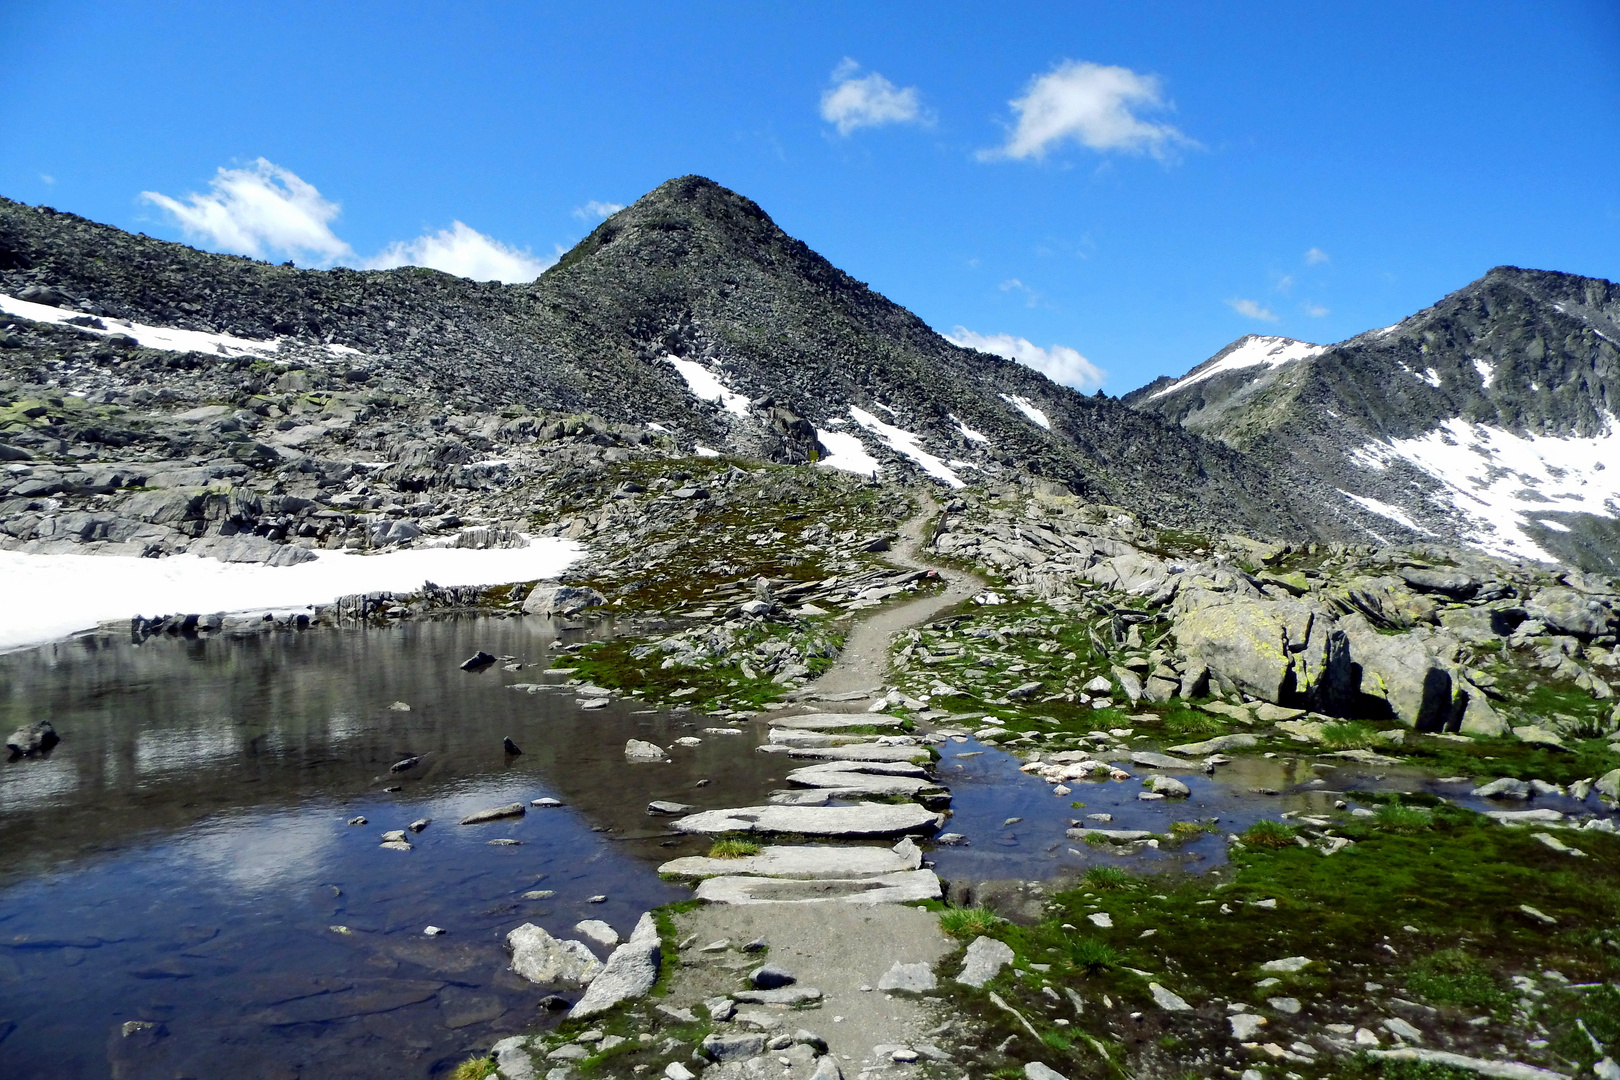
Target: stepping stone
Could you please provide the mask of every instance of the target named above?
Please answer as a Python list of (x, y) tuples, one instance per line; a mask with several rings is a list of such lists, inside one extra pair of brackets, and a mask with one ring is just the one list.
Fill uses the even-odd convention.
[(807, 879), (871, 876), (919, 869), (922, 853), (908, 840), (898, 846), (908, 849), (904, 854), (887, 848), (801, 845), (784, 845), (764, 847), (758, 855), (731, 859), (688, 857), (673, 860), (659, 866), (659, 873), (679, 877), (713, 877), (733, 875)]
[(851, 771), (820, 773), (790, 773), (787, 779), (791, 782), (806, 787), (836, 790), (874, 797), (882, 797), (899, 795), (914, 796), (923, 792), (939, 790), (941, 785), (929, 780), (903, 776), (883, 776)]
[(903, 722), (902, 718), (870, 713), (853, 714), (833, 713), (816, 713), (799, 716), (774, 718), (771, 725), (778, 728), (813, 731), (824, 731), (860, 727), (899, 727)]
[(787, 751), (790, 757), (840, 761), (895, 762), (909, 762), (926, 759), (928, 750), (921, 746), (902, 746), (867, 744), (823, 748), (792, 746)]
[(915, 833), (933, 833), (942, 825), (942, 816), (915, 804), (862, 803), (852, 806), (832, 807), (759, 806), (701, 812), (678, 819), (672, 824), (678, 832), (700, 834), (720, 834), (733, 832), (792, 833), (809, 836), (870, 837), (896, 836)]
[(863, 773), (898, 776), (925, 777), (929, 775), (928, 769), (920, 764), (909, 762), (858, 761), (832, 761), (815, 765), (803, 766), (796, 769), (789, 775), (829, 773)]
[(911, 903), (939, 898), (942, 891), (939, 879), (931, 870), (918, 870), (858, 878), (789, 879), (746, 876), (714, 877), (701, 882), (695, 893), (697, 899), (718, 903), (735, 904), (841, 902), (856, 904)]
[(744, 1004), (787, 1006), (797, 1006), (820, 1000), (823, 994), (818, 988), (793, 986), (763, 990), (737, 991), (731, 995), (737, 1002)]
[(1223, 752), (1228, 750), (1252, 747), (1258, 744), (1258, 738), (1252, 734), (1240, 733), (1222, 736), (1199, 742), (1176, 745), (1168, 748), (1168, 753), (1192, 757), (1205, 756)]
[(1085, 841), (1094, 836), (1111, 843), (1130, 843), (1148, 839), (1156, 834), (1145, 830), (1114, 830), (1090, 828), (1073, 828), (1065, 831), (1068, 839)]

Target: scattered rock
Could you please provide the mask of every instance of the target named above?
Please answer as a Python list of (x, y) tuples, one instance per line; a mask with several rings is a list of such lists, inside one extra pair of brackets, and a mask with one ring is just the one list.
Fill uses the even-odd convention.
[(40, 720), (15, 730), (7, 739), (6, 747), (14, 757), (35, 756), (49, 751), (61, 741), (50, 720)]
[(1294, 956), (1266, 962), (1260, 965), (1260, 971), (1270, 973), (1294, 973), (1302, 970), (1313, 962), (1310, 958), (1299, 956)]
[(1262, 1016), (1240, 1012), (1227, 1017), (1234, 1038), (1241, 1042), (1249, 1042), (1255, 1040), (1261, 1027), (1268, 1023), (1267, 1019)]
[(630, 938), (613, 951), (606, 964), (590, 983), (585, 994), (569, 1014), (571, 1019), (583, 1018), (603, 1012), (626, 1000), (639, 997), (650, 991), (657, 979), (660, 961), (660, 939), (655, 919), (650, 912), (642, 915)]
[(505, 753), (510, 756), (518, 756), (522, 754), (521, 750), (513, 740), (509, 737), (503, 738), (503, 748)]
[(1024, 1067), (1025, 1080), (1068, 1080), (1065, 1076), (1041, 1062), (1027, 1062)]
[(937, 981), (931, 966), (926, 963), (917, 963), (907, 964), (896, 961), (890, 969), (882, 976), (877, 985), (879, 990), (918, 993), (934, 990), (937, 986)]
[(647, 805), (646, 813), (655, 816), (676, 816), (689, 813), (694, 809), (691, 805), (667, 800), (654, 800)]
[(704, 1037), (700, 1046), (702, 1053), (717, 1063), (723, 1064), (734, 1061), (740, 1061), (755, 1057), (764, 1052), (766, 1040), (764, 1035), (755, 1033), (723, 1035), (712, 1033)]
[(775, 989), (793, 984), (797, 981), (795, 976), (783, 969), (773, 964), (767, 964), (759, 967), (750, 972), (748, 978), (754, 988), (764, 990)]
[(496, 657), (484, 651), (480, 650), (459, 665), (463, 671), (475, 671), (483, 669), (496, 662)]
[(667, 760), (667, 755), (662, 748), (653, 743), (635, 739), (631, 739), (626, 742), (624, 753), (627, 760), (633, 762), (662, 762)]
[(504, 806), (478, 811), (460, 820), (458, 824), (469, 825), (485, 823), (511, 818), (525, 816), (526, 808), (522, 802), (515, 802)]
[(1013, 961), (1015, 955), (1011, 947), (996, 939), (980, 935), (967, 948), (962, 969), (956, 978), (957, 982), (977, 988), (981, 988), (998, 974), (1002, 968)]
[(1150, 982), (1148, 988), (1156, 1004), (1161, 1008), (1168, 1011), (1190, 1011), (1191, 1007), (1184, 999), (1155, 982)]

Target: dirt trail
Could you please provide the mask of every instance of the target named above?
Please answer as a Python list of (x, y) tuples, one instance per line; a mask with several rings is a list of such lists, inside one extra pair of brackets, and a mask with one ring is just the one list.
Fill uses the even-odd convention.
[(894, 634), (923, 623), (987, 588), (983, 581), (968, 572), (931, 565), (920, 558), (930, 521), (941, 509), (930, 495), (923, 493), (919, 512), (902, 526), (899, 546), (885, 556), (890, 563), (906, 568), (936, 571), (947, 585), (944, 592), (879, 610), (853, 627), (840, 654), (830, 669), (804, 689), (802, 696), (807, 699), (862, 690), (875, 690), (883, 685), (888, 673), (888, 646)]

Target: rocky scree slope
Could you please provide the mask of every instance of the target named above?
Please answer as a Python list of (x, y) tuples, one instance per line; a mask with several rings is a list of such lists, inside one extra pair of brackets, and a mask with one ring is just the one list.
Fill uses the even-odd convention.
[[(19, 322), (6, 339), (24, 345), (24, 364), (47, 376), (33, 387), (7, 350), (12, 403), (45, 391), (100, 394), (126, 411), (135, 390), (118, 359), (130, 344), (117, 321), (231, 336), (248, 344), (194, 349), (181, 377), (147, 389), (169, 392), (159, 423), (204, 404), (235, 412), (250, 398), (312, 390), (381, 393), (438, 430), (454, 416), (464, 430), (500, 412), (552, 418), (584, 413), (690, 451), (700, 446), (775, 462), (802, 463), (827, 455), (826, 437), (850, 432), (877, 461), (966, 482), (1010, 468), (1040, 474), (1083, 494), (1186, 525), (1217, 513), (1250, 531), (1305, 539), (1322, 531), (1239, 454), (1109, 400), (1085, 397), (1013, 362), (952, 346), (911, 314), (842, 273), (781, 230), (753, 202), (697, 176), (669, 182), (608, 220), (534, 284), (511, 286), (470, 282), (427, 269), (306, 271), (155, 241), (50, 210), (0, 200), (0, 293), (101, 322), (45, 344)], [(425, 437), (405, 455), (437, 469), (441, 442)], [(146, 383), (157, 363), (142, 357)]]
[(1620, 389), (1620, 286), (1606, 280), (1499, 266), (1480, 279), (1396, 324), (1324, 348), (1276, 338), (1244, 338), (1180, 379), (1162, 378), (1125, 397), (1129, 405), (1245, 451), (1257, 467), (1287, 478), (1302, 499), (1383, 539), (1459, 541), (1496, 554), (1562, 562), (1608, 573), (1620, 565), (1620, 489), (1614, 409)]

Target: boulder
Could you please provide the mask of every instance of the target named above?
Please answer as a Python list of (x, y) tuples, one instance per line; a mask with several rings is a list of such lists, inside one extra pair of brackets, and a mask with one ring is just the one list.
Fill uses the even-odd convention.
[(539, 585), (523, 600), (522, 609), (525, 614), (548, 616), (553, 615), (571, 616), (587, 608), (606, 604), (605, 597), (592, 588), (561, 585)]
[(7, 749), (15, 756), (30, 756), (47, 752), (61, 741), (52, 724), (47, 720), (40, 720), (18, 729), (9, 736), (6, 742)]
[(1199, 757), (1224, 752), (1228, 750), (1252, 747), (1258, 744), (1259, 740), (1256, 736), (1244, 733), (1237, 733), (1194, 743), (1181, 744), (1167, 748), (1171, 754)]
[[(1322, 711), (1336, 710), (1349, 695), (1351, 675), (1347, 643), (1332, 619), (1304, 601), (1271, 600), (1185, 589), (1176, 605), (1181, 609), (1175, 620), (1175, 635), (1187, 674), (1207, 670), (1210, 682), (1274, 704), (1310, 703)], [(1182, 692), (1196, 691), (1184, 674)]]
[(569, 1019), (579, 1019), (599, 1014), (629, 999), (641, 997), (651, 990), (657, 979), (660, 965), (660, 937), (654, 916), (649, 912), (642, 915), (629, 939), (615, 949), (602, 969), (591, 981), (585, 994), (569, 1013)]
[(1602, 601), (1565, 587), (1550, 587), (1538, 590), (1524, 605), (1528, 618), (1544, 623), (1548, 630), (1556, 634), (1567, 634), (1587, 639), (1611, 632), (1616, 619), (1614, 611)]
[(1381, 635), (1362, 615), (1349, 615), (1339, 622), (1350, 643), (1350, 653), (1360, 673), (1357, 714), (1381, 714), (1423, 731), (1451, 731), (1459, 727), (1467, 705), (1467, 695), (1459, 693), (1462, 681), (1452, 678), (1459, 645), (1456, 639), (1440, 632), (1417, 629), (1401, 635)]
[(711, 1033), (702, 1040), (699, 1048), (703, 1054), (714, 1061), (722, 1064), (730, 1062), (747, 1060), (763, 1053), (765, 1049), (765, 1036), (757, 1033), (724, 1035)]
[(509, 933), (506, 938), (507, 947), (513, 952), (512, 970), (529, 981), (546, 986), (565, 984), (583, 985), (591, 982), (602, 969), (603, 965), (582, 941), (555, 939), (541, 927), (526, 922)]
[(1149, 780), (1148, 791), (1170, 798), (1185, 798), (1190, 796), (1191, 792), (1187, 785), (1179, 780), (1168, 776), (1158, 775)]
[(667, 760), (667, 756), (664, 750), (655, 744), (637, 739), (631, 739), (626, 742), (624, 753), (627, 760), (633, 762), (661, 762)]
[(926, 963), (914, 963), (908, 964), (896, 961), (880, 979), (876, 987), (882, 991), (897, 991), (909, 993), (923, 993), (936, 989), (937, 979), (930, 965)]

